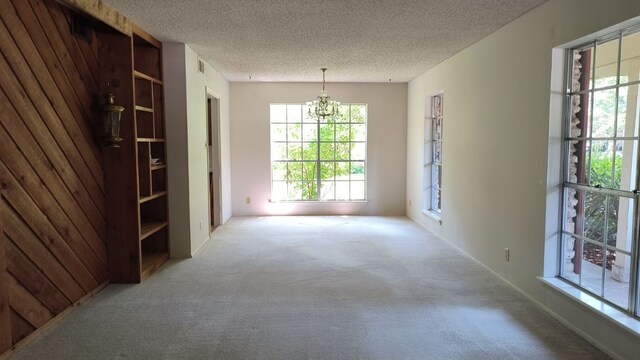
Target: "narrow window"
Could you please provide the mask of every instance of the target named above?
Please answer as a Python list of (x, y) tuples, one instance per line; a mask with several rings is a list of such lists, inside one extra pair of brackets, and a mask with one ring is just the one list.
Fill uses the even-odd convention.
[(424, 140), (423, 197), (423, 210), (439, 217), (441, 213), (442, 173), (442, 168), (443, 164), (442, 157), (443, 125), (443, 94), (438, 94), (427, 99), (424, 129), (425, 129)]
[(308, 115), (307, 105), (302, 104), (270, 104), (272, 188), (272, 201), (366, 201), (366, 142), (367, 108), (366, 104), (344, 104), (340, 106), (338, 115), (321, 119)]

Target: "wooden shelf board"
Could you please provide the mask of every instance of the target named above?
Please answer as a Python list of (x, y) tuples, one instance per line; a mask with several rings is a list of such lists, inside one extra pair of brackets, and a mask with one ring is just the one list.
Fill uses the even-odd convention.
[(166, 142), (166, 139), (162, 138), (137, 138), (137, 141), (140, 142), (157, 142), (161, 143)]
[(157, 232), (158, 231), (166, 227), (169, 224), (166, 222), (150, 222), (146, 223), (143, 223), (140, 228), (140, 239), (141, 241)]
[(162, 252), (158, 253), (142, 253), (141, 274), (141, 281), (146, 278), (162, 266), (169, 258), (169, 252)]
[(143, 203), (160, 197), (165, 196), (167, 195), (167, 191), (158, 191), (160, 192), (155, 192), (151, 195), (150, 196), (142, 197), (139, 199), (139, 203)]
[(136, 111), (140, 111), (152, 113), (154, 112), (154, 110), (150, 108), (136, 105), (135, 108)]
[(161, 85), (163, 85), (163, 82), (160, 80), (143, 73), (138, 71), (134, 71), (134, 76), (137, 78), (144, 79), (155, 83)]

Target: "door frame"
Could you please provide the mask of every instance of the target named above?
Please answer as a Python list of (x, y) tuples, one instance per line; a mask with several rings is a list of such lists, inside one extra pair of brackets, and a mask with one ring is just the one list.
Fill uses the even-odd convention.
[[(221, 160), (220, 112), (220, 96), (207, 87), (205, 103), (206, 109), (207, 135), (207, 140), (206, 144), (207, 150), (207, 192), (209, 201), (208, 212), (209, 226), (211, 233), (218, 226), (222, 225), (222, 200), (221, 191), (222, 187)], [(211, 199), (213, 191), (213, 202)], [(210, 215), (213, 209), (213, 216)], [(211, 178), (213, 173), (213, 182)]]

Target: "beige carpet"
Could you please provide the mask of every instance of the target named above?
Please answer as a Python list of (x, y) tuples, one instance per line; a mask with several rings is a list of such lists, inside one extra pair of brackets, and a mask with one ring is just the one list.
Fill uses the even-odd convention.
[(267, 217), (263, 218), (235, 218), (214, 232), (214, 237), (193, 259), (172, 261), (141, 285), (111, 285), (16, 355), (16, 359), (460, 359), (602, 359), (606, 356), (483, 268), (407, 219), (398, 217)]

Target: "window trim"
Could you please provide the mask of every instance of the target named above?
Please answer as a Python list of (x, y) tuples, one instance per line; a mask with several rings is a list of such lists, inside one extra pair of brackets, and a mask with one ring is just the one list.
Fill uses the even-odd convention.
[[(564, 58), (562, 99), (561, 130), (560, 146), (561, 166), (559, 174), (559, 215), (557, 243), (557, 251), (555, 255), (556, 269), (554, 277), (539, 277), (545, 284), (578, 301), (605, 317), (620, 325), (635, 335), (640, 337), (640, 269), (638, 265), (640, 254), (639, 228), (640, 220), (640, 206), (638, 194), (630, 195), (633, 191), (603, 188), (601, 189), (579, 184), (570, 183), (567, 177), (569, 169), (568, 158), (570, 151), (570, 141), (581, 140), (589, 141), (594, 140), (609, 140), (614, 141), (633, 140), (638, 142), (636, 150), (640, 153), (640, 137), (618, 137), (617, 133), (610, 137), (595, 137), (592, 133), (578, 137), (570, 137), (570, 128), (572, 105), (571, 97), (577, 94), (591, 94), (607, 90), (616, 89), (616, 113), (620, 88), (640, 85), (640, 80), (620, 83), (621, 47), (623, 36), (640, 33), (640, 24), (636, 24), (607, 32), (603, 36), (592, 37), (587, 41), (575, 42), (562, 49)], [(594, 293), (588, 289), (563, 277), (565, 261), (565, 242), (563, 238), (568, 234), (565, 230), (566, 213), (567, 209), (565, 192), (567, 188), (586, 188), (590, 191), (601, 192), (633, 200), (635, 209), (630, 260), (629, 293), (628, 310), (606, 298)], [(571, 86), (573, 79), (573, 52), (594, 47), (593, 57), (595, 62), (598, 45), (611, 41), (618, 39), (617, 77), (615, 85), (595, 87), (595, 83), (577, 92), (572, 91)], [(595, 81), (595, 65), (591, 70), (591, 81)], [(592, 116), (593, 105), (590, 101), (589, 115)], [(640, 168), (636, 174), (636, 182), (640, 177)], [(616, 252), (626, 252), (616, 248)], [(605, 243), (604, 248), (611, 247)], [(575, 233), (570, 235), (575, 238)]]
[[(441, 224), (442, 210), (442, 196), (443, 190), (441, 178), (442, 178), (442, 170), (444, 165), (443, 152), (442, 150), (444, 141), (443, 131), (444, 125), (444, 91), (443, 90), (426, 97), (425, 102), (423, 145), (423, 182), (422, 184), (423, 188), (422, 205), (421, 212), (432, 219)], [(440, 125), (441, 127), (439, 140), (434, 139), (434, 112), (435, 105), (434, 104), (436, 98), (440, 98)], [(437, 186), (439, 191), (440, 205), (440, 209), (434, 209), (434, 187), (433, 183), (434, 175), (434, 166), (439, 167), (440, 175), (440, 180)], [(436, 141), (440, 142), (440, 162), (435, 165), (434, 158), (434, 145)], [(430, 156), (427, 160), (427, 152)]]
[[(306, 121), (308, 105), (305, 103), (270, 103), (268, 108), (272, 109), (273, 106), (284, 105), (286, 110), (288, 106), (300, 106), (302, 116), (299, 123), (303, 128), (305, 124), (314, 124), (318, 127), (316, 139), (311, 141), (304, 141), (304, 133), (299, 141), (290, 142), (304, 144), (314, 143), (318, 144), (318, 155), (315, 160), (292, 160), (288, 159), (284, 160), (274, 160), (272, 150), (270, 150), (270, 198), (267, 200), (271, 203), (321, 203), (325, 204), (332, 203), (368, 203), (368, 194), (367, 190), (368, 180), (368, 137), (369, 111), (367, 103), (356, 102), (358, 103), (341, 103), (340, 107), (348, 106), (351, 112), (351, 106), (364, 106), (364, 122), (354, 122), (350, 113), (348, 118), (348, 122), (334, 122), (335, 124), (352, 125), (364, 125), (364, 141), (354, 140), (342, 141), (338, 141), (334, 132), (334, 141), (323, 141), (320, 137), (320, 127), (323, 122), (322, 120)], [(273, 166), (275, 162), (284, 163), (294, 162), (299, 163), (312, 163), (316, 164), (316, 177), (315, 181), (317, 189), (316, 198), (307, 200), (302, 198), (292, 199), (273, 199), (274, 187), (274, 183), (281, 182), (289, 183), (291, 180), (274, 180), (274, 168)], [(320, 174), (321, 170), (320, 163), (344, 163), (348, 163), (350, 168), (353, 163), (363, 163), (364, 171), (364, 180), (336, 180), (335, 174), (333, 178), (334, 186), (334, 198), (325, 200), (321, 199), (321, 186), (322, 180)], [(351, 154), (349, 151), (349, 159), (345, 160), (336, 159), (335, 154), (331, 160), (322, 160), (319, 155), (320, 147), (322, 143), (341, 144), (364, 144), (364, 159), (351, 159)], [(335, 195), (335, 186), (337, 182), (349, 183), (349, 199), (337, 199)], [(271, 129), (274, 124), (289, 125), (288, 118), (284, 122), (278, 121), (274, 122), (269, 115), (269, 126), (270, 132), (269, 141), (270, 147), (275, 143), (283, 143), (288, 146), (290, 143), (287, 130), (287, 140), (283, 141), (274, 141), (271, 136), (272, 132)], [(351, 199), (351, 186), (352, 182), (363, 182), (363, 199)], [(304, 182), (306, 180), (293, 180)]]

